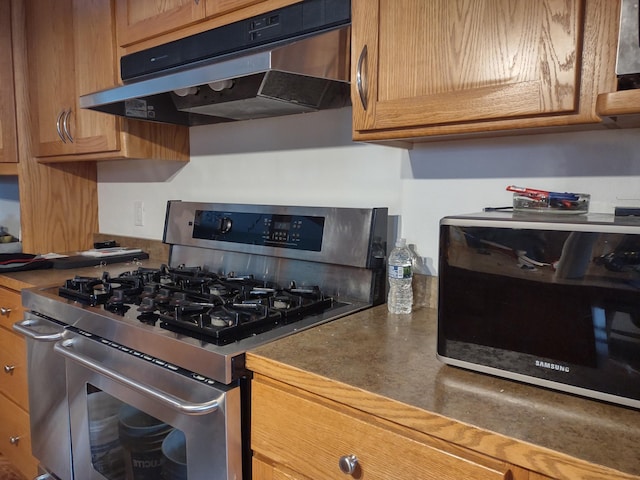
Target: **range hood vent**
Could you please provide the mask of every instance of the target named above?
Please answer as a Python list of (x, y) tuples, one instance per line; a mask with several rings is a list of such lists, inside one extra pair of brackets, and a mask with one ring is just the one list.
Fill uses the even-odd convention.
[(350, 2), (342, 0), (306, 0), (300, 3), (253, 18), (122, 57), (121, 70), (125, 85), (79, 97), (81, 107), (130, 118), (190, 126), (293, 114), (350, 105)]

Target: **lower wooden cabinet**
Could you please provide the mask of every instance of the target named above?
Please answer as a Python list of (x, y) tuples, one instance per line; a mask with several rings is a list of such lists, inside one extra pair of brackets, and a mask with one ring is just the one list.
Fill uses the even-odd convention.
[(494, 480), (529, 479), (528, 473), (503, 462), (438, 440), (421, 433), (382, 420), (325, 398), (308, 393), (258, 375), (254, 378), (252, 386), (252, 420), (251, 443), (254, 454), (253, 478), (257, 480), (288, 480), (360, 478), (370, 480), (460, 480)]
[(37, 474), (37, 461), (31, 453), (30, 429), (28, 407), (27, 364), (25, 339), (12, 331), (12, 325), (22, 318), (21, 296), (19, 292), (0, 287), (0, 453), (4, 456), (28, 478), (34, 478)]

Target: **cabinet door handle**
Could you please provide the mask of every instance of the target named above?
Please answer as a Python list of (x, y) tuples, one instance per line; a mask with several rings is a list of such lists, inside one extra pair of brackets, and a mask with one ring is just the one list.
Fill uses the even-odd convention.
[(14, 371), (15, 367), (15, 365), (5, 365), (4, 367), (4, 371), (6, 374), (10, 374)]
[(69, 117), (72, 112), (72, 110), (70, 109), (66, 111), (62, 121), (64, 133), (71, 143), (75, 142), (70, 132), (69, 121)]
[(0, 315), (5, 316), (9, 316), (12, 310), (11, 308), (4, 307), (0, 307)]
[(359, 467), (358, 460), (356, 456), (352, 454), (348, 455), (340, 456), (339, 463), (339, 467), (342, 472), (346, 474), (351, 475), (355, 474)]
[(363, 74), (363, 64), (368, 54), (367, 45), (365, 44), (362, 50), (357, 63), (356, 76), (356, 85), (360, 100), (365, 111), (367, 110), (367, 80), (366, 75)]
[(19, 442), (20, 438), (20, 436), (12, 436), (10, 437), (9, 438), (9, 442), (11, 445), (15, 445), (17, 446)]
[(60, 112), (56, 120), (56, 129), (59, 136), (63, 143), (66, 143), (66, 139), (62, 131), (62, 127), (61, 124), (62, 120), (62, 116), (66, 113), (66, 110)]

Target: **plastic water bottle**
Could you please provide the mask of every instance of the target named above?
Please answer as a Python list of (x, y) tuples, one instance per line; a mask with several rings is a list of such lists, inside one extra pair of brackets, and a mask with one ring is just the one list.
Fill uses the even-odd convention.
[(411, 313), (413, 300), (412, 282), (413, 274), (413, 255), (407, 246), (405, 238), (401, 238), (396, 241), (395, 247), (391, 252), (388, 259), (388, 277), (390, 286), (387, 300), (388, 310), (390, 313), (399, 314)]

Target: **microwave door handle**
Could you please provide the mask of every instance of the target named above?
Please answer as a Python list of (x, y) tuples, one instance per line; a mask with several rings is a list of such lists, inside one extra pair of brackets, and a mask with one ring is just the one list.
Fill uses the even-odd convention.
[(48, 342), (52, 342), (62, 340), (64, 331), (61, 326), (61, 331), (56, 333), (52, 333), (46, 334), (39, 333), (35, 330), (28, 328), (38, 324), (37, 322), (30, 320), (26, 320), (21, 322), (20, 322), (13, 325), (13, 329), (26, 337), (37, 341)]
[(216, 411), (219, 407), (224, 397), (224, 393), (218, 397), (202, 403), (194, 403), (185, 401), (167, 393), (147, 385), (143, 385), (136, 381), (129, 378), (98, 363), (91, 358), (77, 352), (73, 350), (73, 340), (65, 340), (54, 345), (54, 350), (64, 356), (82, 365), (87, 368), (107, 377), (163, 404), (183, 414), (192, 415), (203, 415)]

